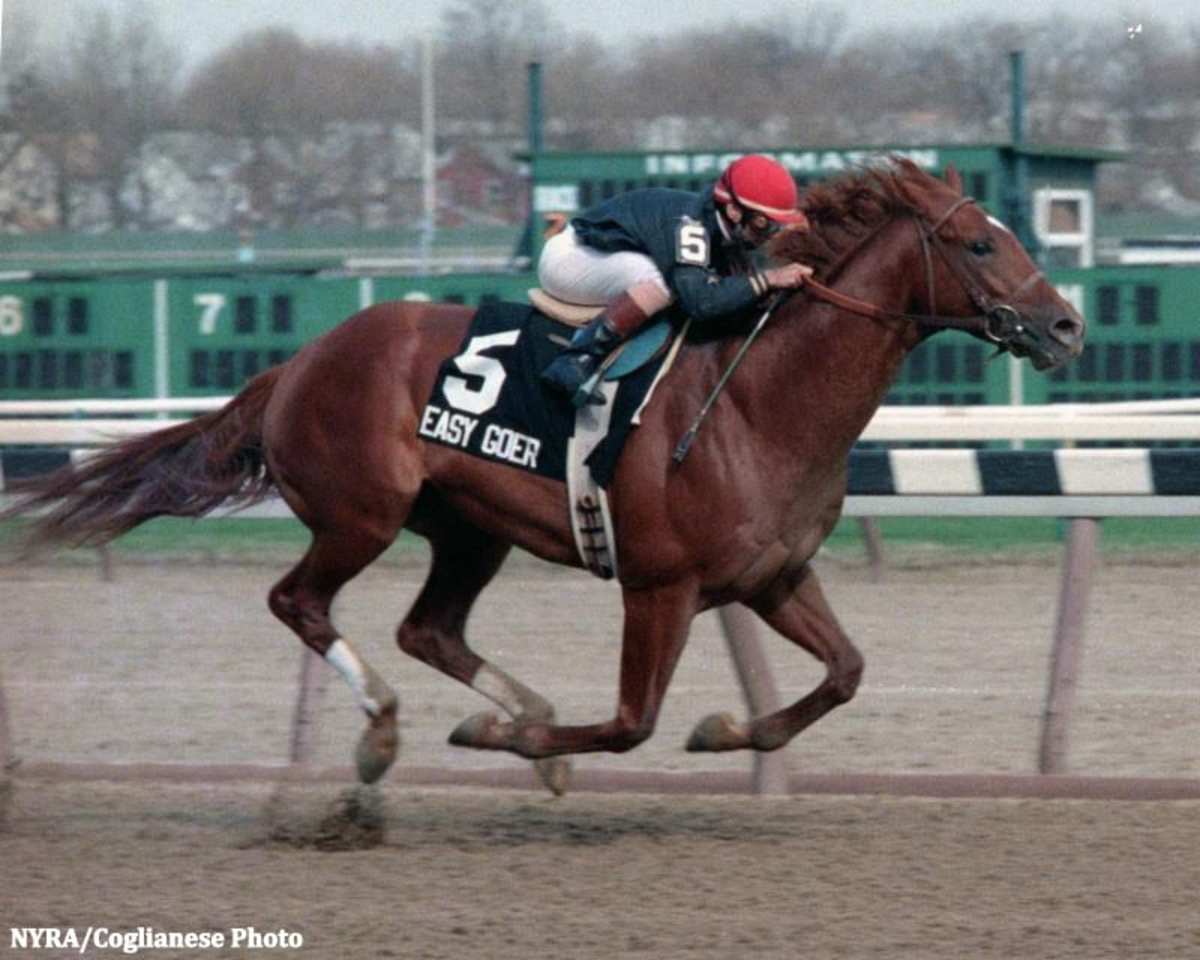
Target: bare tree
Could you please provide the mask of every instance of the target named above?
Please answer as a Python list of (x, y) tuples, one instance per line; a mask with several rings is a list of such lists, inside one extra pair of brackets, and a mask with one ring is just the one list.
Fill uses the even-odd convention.
[(184, 95), (184, 112), (190, 124), (248, 144), (248, 156), (239, 170), (251, 202), (250, 223), (291, 226), (322, 218), (339, 205), (342, 190), (360, 191), (369, 159), (388, 149), (386, 133), (392, 124), (419, 117), (418, 83), (405, 60), (387, 48), (365, 49), (356, 45), (307, 43), (291, 30), (272, 28), (248, 35), (207, 62), (197, 72)]
[(769, 147), (828, 138), (837, 123), (830, 97), (838, 87), (845, 20), (835, 14), (799, 20), (783, 17), (758, 25), (735, 24), (687, 30), (667, 37), (649, 37), (633, 42), (611, 84), (617, 112), (624, 118), (626, 138), (636, 144), (636, 127), (669, 118), (681, 118), (684, 128), (679, 146), (750, 145)]
[(526, 114), (524, 106), (525, 64), (545, 54), (552, 22), (542, 0), (454, 0), (444, 11), (438, 45), (437, 82), (439, 111), (454, 118), (488, 125), (493, 131), (516, 135), (522, 128)]
[(59, 80), (60, 91), (69, 100), (73, 131), (90, 143), (90, 177), (103, 189), (113, 226), (119, 230), (133, 224), (136, 214), (126, 205), (125, 189), (137, 172), (143, 148), (152, 135), (169, 124), (174, 108), (175, 86), (182, 59), (163, 37), (147, 6), (131, 2), (118, 22), (105, 8), (98, 8), (84, 17), (71, 40)]
[[(1009, 51), (1025, 48), (1029, 105), (1026, 134), (1034, 142), (1091, 146), (1133, 146), (1140, 154), (1124, 175), (1124, 200), (1132, 200), (1141, 179), (1157, 176), (1186, 196), (1200, 193), (1194, 149), (1200, 124), (1200, 36), (1147, 23), (1145, 35), (1127, 34), (1122, 23), (1057, 17), (1023, 21), (975, 20), (944, 28), (848, 37), (845, 20), (827, 12), (688, 30), (617, 45), (555, 29), (546, 0), (451, 0), (442, 17), (436, 70), (440, 144), (523, 140), (526, 117), (526, 63), (535, 58), (546, 64), (546, 141), (557, 149), (639, 149), (652, 143), (680, 148), (838, 146), (884, 143), (996, 141), (1008, 138)], [(6, 110), (0, 121), (0, 172), (22, 146), (35, 143), (52, 169), (62, 228), (75, 225), (83, 185), (102, 189), (113, 226), (145, 226), (151, 198), (142, 145), (170, 125), (219, 137), (249, 200), (246, 224), (303, 225), (404, 218), (410, 210), (404, 199), (418, 174), (413, 142), (420, 112), (418, 49), (307, 42), (289, 29), (271, 29), (246, 35), (196, 69), (180, 101), (172, 96), (179, 63), (144, 7), (131, 6), (121, 20), (101, 10), (81, 20), (66, 55), (34, 55), (32, 44), (6, 44)]]

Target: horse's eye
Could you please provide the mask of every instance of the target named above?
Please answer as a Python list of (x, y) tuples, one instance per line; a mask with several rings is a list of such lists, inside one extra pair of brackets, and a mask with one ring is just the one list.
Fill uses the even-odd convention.
[(985, 256), (994, 252), (995, 248), (990, 240), (977, 240), (972, 242), (968, 245), (968, 249), (973, 255), (981, 257)]

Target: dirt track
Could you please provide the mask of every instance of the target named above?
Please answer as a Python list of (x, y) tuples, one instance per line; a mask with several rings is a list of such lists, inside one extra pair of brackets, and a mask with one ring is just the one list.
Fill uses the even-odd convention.
[[(9, 924), (103, 925), (115, 929), (220, 930), (249, 925), (304, 934), (303, 957), (510, 958), (696, 957), (994, 958), (1181, 958), (1199, 955), (1200, 803), (1125, 803), (847, 798), (770, 799), (575, 795), (556, 801), (529, 794), (391, 790), (386, 800), (387, 842), (376, 850), (326, 853), (261, 843), (267, 788), (22, 783), (0, 849), (5, 875), (0, 912)], [(314, 788), (292, 795), (291, 806), (317, 814), (330, 793)], [(287, 955), (280, 953), (147, 951), (146, 957)]]
[[(267, 612), (264, 594), (288, 563), (272, 567), (185, 565), (119, 568), (116, 583), (103, 584), (89, 566), (7, 568), (0, 583), (0, 649), (19, 754), (29, 761), (267, 763), (285, 760), (300, 657), (299, 643)], [(825, 562), (821, 573), (835, 610), (867, 657), (866, 677), (857, 699), (799, 737), (788, 751), (795, 770), (815, 772), (1033, 772), (1058, 592), (1058, 571), (1053, 562), (1007, 566), (911, 564), (875, 586), (862, 569)], [(1071, 754), (1076, 770), (1096, 775), (1200, 777), (1200, 647), (1193, 609), (1197, 565), (1103, 565), (1090, 604)], [(519, 557), (480, 599), (468, 630), (475, 648), (554, 700), (565, 723), (607, 718), (614, 709), (621, 623), (618, 589), (581, 575)], [(342, 593), (334, 620), (400, 693), (404, 764), (511, 769), (515, 758), (449, 748), (444, 738), (461, 719), (489, 705), (477, 695), (396, 651), (393, 629), (421, 585), (423, 566), (372, 567)], [(626, 756), (583, 757), (580, 765), (629, 770), (742, 770), (748, 765), (744, 755), (689, 755), (680, 748), (696, 721), (712, 711), (744, 712), (715, 613), (698, 617), (653, 739)], [(346, 764), (361, 723), (349, 692), (332, 672), (319, 724), (318, 764)], [(808, 655), (772, 635), (764, 640), (784, 700), (801, 696), (820, 680), (820, 669)]]
[[(418, 789), (391, 780), (383, 790), (384, 844), (371, 850), (334, 854), (270, 842), (269, 785), (56, 782), (20, 778), (0, 840), (0, 937), (14, 924), (170, 930), (287, 929), (304, 934), (306, 957), (656, 957), (1173, 958), (1200, 955), (1200, 801), (1136, 802), (570, 795), (560, 801), (525, 792)], [(8, 570), (0, 587), (4, 623), (1, 650), (18, 753), (28, 762), (272, 762), (285, 752), (298, 653), (261, 601), (277, 570), (176, 566), (164, 570), (126, 569), (108, 586), (83, 566)], [(1032, 772), (1058, 580), (1053, 564), (896, 570), (883, 587), (868, 584), (863, 571), (827, 563), (823, 566), (830, 598), (868, 657), (868, 676), (858, 699), (790, 747), (792, 769), (822, 772)], [(1072, 754), (1076, 768), (1091, 775), (1200, 776), (1200, 657), (1190, 605), (1196, 567), (1105, 566), (1094, 594)], [(579, 576), (519, 563), (485, 597), (474, 621), (476, 646), (553, 697), (567, 721), (607, 716), (614, 697), (619, 615), (614, 591)], [(403, 763), (508, 768), (518, 761), (444, 747), (445, 734), (481, 701), (391, 650), (391, 629), (420, 583), (418, 570), (384, 568), (353, 584), (339, 605), (339, 622), (401, 692), (406, 742)], [(746, 758), (688, 756), (679, 747), (695, 719), (714, 709), (741, 709), (714, 617), (697, 624), (655, 739), (623, 758), (586, 758), (580, 768), (742, 770)], [(346, 690), (332, 684), (322, 714), (319, 760), (344, 764), (359, 724)], [(819, 675), (802, 654), (771, 638), (769, 652), (786, 697), (806, 692)], [(316, 824), (340, 786), (289, 786), (283, 808), (300, 823)], [(270, 952), (156, 950), (143, 956), (264, 956)]]

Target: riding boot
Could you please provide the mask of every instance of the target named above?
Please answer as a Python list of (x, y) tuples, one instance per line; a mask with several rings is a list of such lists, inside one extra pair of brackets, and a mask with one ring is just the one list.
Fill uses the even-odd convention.
[(604, 359), (618, 343), (632, 336), (644, 326), (648, 318), (671, 303), (672, 294), (661, 280), (649, 279), (633, 285), (613, 298), (602, 312), (574, 335), (569, 345), (546, 367), (541, 376), (545, 382), (567, 395), (577, 408), (590, 404), (602, 405), (606, 402), (599, 390), (598, 372)]
[(576, 408), (590, 404), (604, 404), (605, 400), (594, 385), (584, 388), (594, 376), (605, 357), (624, 338), (610, 322), (608, 309), (594, 318), (585, 326), (576, 331), (569, 344), (542, 372), (541, 379), (570, 398)]

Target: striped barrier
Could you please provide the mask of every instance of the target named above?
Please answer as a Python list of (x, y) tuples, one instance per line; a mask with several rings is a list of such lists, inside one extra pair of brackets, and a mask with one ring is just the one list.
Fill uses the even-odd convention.
[(857, 451), (850, 457), (849, 494), (866, 496), (924, 495), (929, 496), (1070, 496), (1077, 495), (1174, 496), (1200, 494), (1200, 449), (1064, 449), (1037, 451), (937, 449), (895, 449), (876, 451)]
[[(1200, 515), (1200, 447), (1172, 449), (1063, 449), (1032, 451), (953, 449), (854, 450), (849, 458), (846, 515), (864, 517), (895, 515), (992, 515), (1099, 516)], [(50, 472), (88, 453), (86, 447), (70, 451), (64, 449), (15, 447), (0, 449), (0, 493), (23, 478)]]
[[(1200, 447), (1172, 449), (1087, 449), (1071, 448), (1033, 451), (951, 449), (854, 450), (849, 459), (848, 496), (1186, 496), (1200, 494)], [(0, 450), (0, 490), (3, 478), (14, 480), (52, 471), (87, 453), (86, 447), (74, 450), (12, 447)]]

